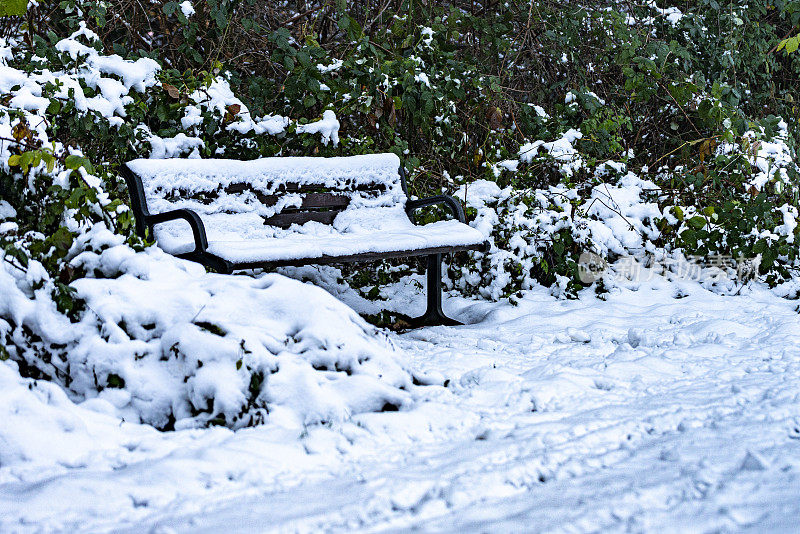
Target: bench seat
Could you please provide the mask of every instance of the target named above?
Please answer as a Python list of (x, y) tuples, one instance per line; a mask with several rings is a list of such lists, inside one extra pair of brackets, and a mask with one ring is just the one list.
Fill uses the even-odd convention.
[[(235, 225), (230, 216), (199, 215), (205, 226), (208, 241), (207, 252), (235, 265), (247, 265), (261, 263), (284, 265), (346, 261), (356, 261), (372, 254), (381, 257), (405, 257), (444, 252), (457, 247), (469, 247), (483, 244), (485, 237), (478, 230), (456, 220), (438, 221), (424, 225), (413, 225), (402, 208), (375, 208), (370, 210), (375, 215), (370, 224), (349, 225), (341, 224), (337, 219), (347, 219), (341, 213), (330, 226), (313, 221), (285, 229), (268, 227), (258, 218), (254, 221), (247, 221), (248, 217), (240, 217)], [(159, 247), (171, 254), (178, 255), (193, 252), (195, 245), (190, 226), (185, 221), (171, 221), (155, 227), (155, 234)]]

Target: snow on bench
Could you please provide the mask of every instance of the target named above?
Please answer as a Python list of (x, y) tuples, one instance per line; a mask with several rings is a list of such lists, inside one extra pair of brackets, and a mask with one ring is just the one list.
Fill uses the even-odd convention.
[[(441, 253), (485, 249), (485, 236), (465, 223), (461, 205), (452, 197), (440, 196), (419, 200), (408, 200), (400, 159), (392, 153), (333, 158), (282, 157), (245, 161), (214, 159), (139, 159), (127, 163), (122, 170), (129, 187), (138, 233), (144, 237), (148, 229), (160, 248), (171, 254), (229, 273), (235, 270), (319, 263), (366, 261), (395, 257), (428, 256), (428, 311), (420, 320), (426, 323), (455, 323), (441, 313)], [(437, 204), (446, 206), (456, 218), (423, 225), (415, 225), (412, 218), (415, 209)]]

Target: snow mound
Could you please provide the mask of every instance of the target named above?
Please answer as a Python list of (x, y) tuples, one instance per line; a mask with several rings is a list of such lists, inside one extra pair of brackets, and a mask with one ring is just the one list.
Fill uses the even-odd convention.
[(12, 359), (63, 384), (75, 401), (95, 398), (98, 410), (165, 429), (221, 424), (234, 428), (267, 422), (293, 427), (322, 422), (341, 421), (357, 413), (398, 409), (409, 404), (413, 376), (397, 361), (402, 356), (380, 332), (322, 289), (271, 273), (256, 278), (208, 274), (200, 266), (170, 257), (154, 247), (137, 253), (100, 224), (79, 239), (71, 266), (87, 274), (71, 284), (77, 311), (71, 315), (59, 312), (53, 298), (54, 283), (35, 261), (24, 274), (0, 267), (0, 336)]
[(84, 467), (93, 464), (109, 470), (118, 457), (124, 444), (150, 438), (149, 445), (155, 446), (159, 433), (147, 426), (127, 425), (122, 429), (120, 419), (75, 405), (58, 385), (42, 380), (35, 381), (21, 377), (16, 362), (0, 361), (0, 404), (8, 409), (3, 414), (4, 423), (0, 428), (0, 484), (6, 484), (23, 480), (39, 480), (63, 474), (74, 468)]

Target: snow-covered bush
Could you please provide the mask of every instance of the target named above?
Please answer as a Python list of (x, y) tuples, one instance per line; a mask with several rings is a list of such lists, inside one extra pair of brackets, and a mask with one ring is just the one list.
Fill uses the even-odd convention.
[[(29, 43), (13, 39), (0, 44), (0, 193), (0, 359), (14, 359), (26, 375), (58, 381), (76, 399), (102, 397), (127, 419), (140, 420), (162, 429), (211, 423), (237, 427), (259, 423), (268, 417), (274, 422), (299, 425), (344, 419), (358, 412), (398, 409), (407, 403), (412, 377), (396, 360), (396, 351), (375, 329), (323, 291), (276, 275), (231, 278), (206, 273), (202, 267), (171, 258), (134, 236), (125, 190), (115, 168), (122, 162), (139, 157), (216, 156), (251, 158), (314, 145), (334, 151), (339, 123), (330, 109), (321, 120), (301, 123), (278, 115), (254, 116), (232, 91), (226, 75), (187, 75), (179, 86), (158, 61), (144, 57), (126, 59), (104, 50), (100, 38), (83, 20), (65, 21), (72, 33)], [(94, 3), (66, 2), (68, 15)]]
[(155, 247), (137, 253), (99, 223), (77, 240), (74, 250), (81, 250), (68, 264), (85, 275), (72, 282), (74, 309), (68, 314), (61, 313), (52, 298), (54, 283), (38, 262), (32, 262), (26, 272), (0, 268), (0, 333), (6, 355), (26, 366), (28, 373), (59, 381), (77, 400), (98, 397), (111, 403), (126, 420), (143, 421), (162, 429), (212, 423), (237, 427), (269, 420), (293, 426), (341, 420), (363, 411), (397, 410), (409, 401), (407, 390), (413, 383), (411, 374), (398, 362), (401, 356), (386, 338), (347, 307), (321, 289), (273, 273), (256, 278), (206, 274), (202, 266), (170, 257)]
[(555, 294), (570, 296), (581, 284), (578, 259), (582, 253), (592, 252), (603, 258), (613, 259), (628, 255), (643, 258), (655, 249), (653, 244), (661, 235), (656, 223), (669, 217), (654, 200), (655, 184), (632, 173), (627, 173), (615, 179), (602, 182), (587, 191), (560, 185), (534, 190), (516, 189), (510, 186), (502, 189), (492, 181), (480, 180), (463, 187), (458, 194), (476, 214), (471, 224), (486, 234), (491, 244), (490, 251), (469, 253), (467, 261), (451, 265), (448, 272), (451, 286), (466, 292), (495, 300), (531, 288), (538, 283), (554, 287)]
[[(575, 193), (574, 208), (589, 204), (607, 161), (656, 184), (663, 193), (656, 201), (664, 214), (654, 246), (680, 248), (698, 256), (712, 251), (745, 256), (760, 255), (761, 273), (775, 281), (786, 277), (793, 258), (777, 228), (789, 228), (794, 208), (793, 122), (778, 130), (768, 113), (780, 113), (790, 120), (796, 85), (787, 81), (800, 72), (799, 58), (766, 53), (798, 18), (792, 2), (766, 12), (762, 1), (728, 11), (706, 2), (680, 9), (621, 2), (582, 1), (566, 14), (559, 3), (541, 2), (532, 20), (529, 2), (505, 2), (490, 18), (472, 8), (408, 1), (402, 17), (381, 8), (356, 12), (328, 4), (298, 12), (291, 3), (265, 8), (257, 3), (223, 2), (180, 4), (172, 0), (147, 4), (112, 1), (66, 0), (51, 10), (47, 1), (31, 8), (26, 27), (11, 35), (1, 55), (6, 66), (5, 133), (19, 143), (3, 144), (3, 157), (27, 179), (1, 177), (21, 233), (35, 230), (43, 243), (26, 250), (57, 251), (41, 260), (52, 273), (77, 230), (59, 231), (64, 204), (73, 215), (90, 215), (125, 235), (130, 229), (123, 188), (114, 170), (117, 163), (140, 155), (249, 158), (279, 154), (328, 155), (390, 150), (401, 156), (409, 169), (412, 194), (451, 192), (480, 178), (516, 189), (511, 198), (527, 197), (556, 186)], [(574, 279), (574, 255), (582, 253), (581, 228), (564, 229), (543, 256), (541, 283), (555, 283), (554, 273)], [(753, 169), (771, 158), (752, 162), (747, 151), (765, 152), (771, 142), (780, 145), (783, 189), (758, 196), (759, 184), (743, 187)], [(738, 28), (727, 35), (707, 29), (721, 26)], [(526, 286), (522, 273), (513, 285)], [(701, 215), (711, 226), (699, 228)]]
[[(656, 173), (644, 168), (634, 174), (625, 162), (609, 161), (591, 165), (591, 154), (575, 148), (584, 134), (572, 128), (553, 141), (538, 140), (521, 145), (517, 159), (507, 159), (492, 167), (493, 179), (511, 184), (502, 189), (495, 181), (479, 180), (461, 187), (455, 195), (462, 199), (474, 217), (471, 224), (482, 231), (492, 243), (491, 251), (465, 254), (466, 260), (450, 265), (450, 286), (491, 299), (504, 298), (538, 283), (554, 287), (554, 294), (570, 296), (585, 283), (578, 263), (581, 256), (589, 252), (610, 263), (625, 255), (647, 264), (672, 253), (718, 269), (722, 263), (731, 271), (753, 267), (772, 285), (789, 279), (800, 267), (795, 239), (797, 233), (799, 171), (784, 120), (769, 118), (738, 136), (728, 123), (720, 136), (699, 143), (704, 162), (695, 169), (661, 167)], [(537, 179), (530, 174), (545, 170), (559, 177), (556, 186), (530, 187)]]
[[(448, 271), (450, 287), (495, 300), (541, 282), (568, 296), (581, 286), (577, 259), (589, 251), (610, 262), (628, 254), (644, 261), (669, 254), (707, 258), (714, 255), (757, 261), (759, 274), (772, 284), (790, 278), (797, 269), (798, 176), (795, 147), (800, 56), (771, 53), (776, 42), (799, 22), (797, 1), (775, 5), (760, 1), (724, 8), (709, 0), (679, 8), (589, 0), (571, 4), (514, 0), (493, 5), (405, 0), (397, 13), (372, 0), (355, 10), (334, 1), (300, 9), (296, 3), (84, 0), (40, 0), (23, 19), (9, 20), (0, 47), (0, 290), (11, 300), (0, 303), (0, 357), (13, 357), (25, 373), (57, 380), (79, 398), (106, 395), (130, 415), (162, 427), (217, 422), (233, 426), (254, 423), (266, 414), (307, 423), (402, 404), (410, 374), (392, 362), (391, 350), (351, 314), (338, 327), (358, 341), (338, 348), (337, 336), (326, 330), (317, 344), (280, 321), (260, 323), (253, 314), (230, 320), (220, 310), (237, 297), (273, 319), (263, 302), (278, 308), (286, 281), (272, 277), (221, 281), (148, 248), (149, 243), (133, 236), (127, 193), (117, 171), (119, 163), (140, 157), (227, 157), (243, 159), (279, 155), (339, 155), (391, 151), (404, 159), (412, 194), (455, 193), (465, 201), (471, 221), (494, 243), (490, 252), (458, 255)], [(373, 392), (362, 399), (343, 392), (323, 396), (331, 402), (301, 405), (265, 384), (289, 380), (293, 366), (279, 363), (282, 354), (299, 367), (300, 399), (331, 388)], [(195, 317), (178, 306), (195, 298), (144, 274), (161, 269), (212, 303)], [(383, 282), (409, 269), (395, 265), (387, 271), (344, 271), (358, 285)], [(158, 309), (133, 293), (133, 287), (160, 297)]]

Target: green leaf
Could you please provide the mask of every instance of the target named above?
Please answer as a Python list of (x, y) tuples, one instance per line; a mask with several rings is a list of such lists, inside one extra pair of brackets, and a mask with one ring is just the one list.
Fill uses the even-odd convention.
[(26, 13), (28, 4), (28, 0), (3, 0), (0, 4), (0, 16), (20, 16)]
[(74, 170), (80, 167), (82, 163), (83, 158), (81, 156), (73, 155), (68, 155), (65, 160), (65, 166), (69, 169)]
[(706, 219), (701, 216), (695, 216), (690, 219), (686, 222), (689, 226), (697, 230), (702, 229), (706, 224)]
[(68, 155), (65, 160), (65, 165), (68, 169), (75, 170), (83, 166), (88, 172), (93, 173), (94, 171), (93, 167), (91, 163), (88, 158), (82, 156), (74, 155)]
[(680, 234), (680, 238), (684, 247), (691, 251), (697, 246), (697, 238), (694, 230), (686, 230)]
[(162, 10), (166, 15), (170, 16), (175, 12), (178, 7), (178, 6), (177, 2), (173, 1), (172, 1), (165, 3), (162, 8)]
[(49, 104), (47, 109), (47, 113), (54, 115), (59, 113), (62, 107), (62, 105), (60, 101), (56, 99), (51, 99), (50, 104)]
[(107, 382), (107, 387), (110, 388), (121, 389), (125, 387), (125, 380), (117, 374), (112, 373), (108, 375)]
[(66, 251), (73, 245), (74, 238), (71, 232), (66, 228), (62, 226), (49, 238), (52, 244), (57, 250)]
[(227, 20), (223, 9), (218, 9), (215, 14), (215, 20), (217, 25), (220, 30), (224, 29), (227, 25)]
[(788, 38), (785, 48), (787, 54), (790, 54), (796, 51), (800, 45), (800, 35), (799, 35), (789, 39)]

